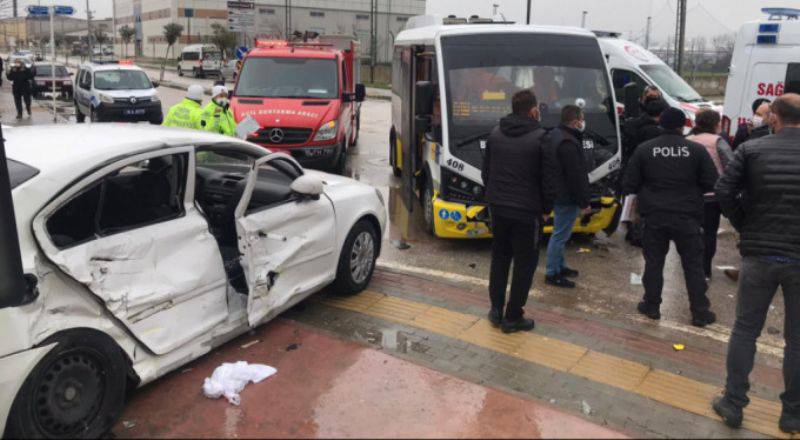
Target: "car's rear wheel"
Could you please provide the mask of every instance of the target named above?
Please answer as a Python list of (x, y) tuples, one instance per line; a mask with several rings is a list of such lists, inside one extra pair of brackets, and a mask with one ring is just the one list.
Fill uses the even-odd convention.
[(12, 438), (99, 438), (110, 430), (124, 407), (127, 369), (124, 355), (116, 344), (106, 336), (90, 331), (78, 330), (62, 334), (52, 340), (45, 341), (42, 345), (57, 342), (56, 346), (43, 358), (29, 374), (14, 400), (8, 420), (5, 435)]
[(358, 293), (366, 288), (373, 274), (378, 253), (379, 235), (372, 223), (366, 219), (362, 219), (353, 226), (344, 243), (337, 269), (337, 275), (334, 285), (335, 293), (350, 295)]

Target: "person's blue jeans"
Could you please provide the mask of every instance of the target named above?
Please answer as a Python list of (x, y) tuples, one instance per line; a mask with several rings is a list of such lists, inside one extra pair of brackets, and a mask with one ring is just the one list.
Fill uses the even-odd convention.
[(560, 274), (564, 266), (564, 255), (565, 247), (571, 236), (573, 227), (579, 212), (579, 207), (576, 205), (560, 205), (556, 204), (554, 207), (554, 218), (553, 229), (548, 246), (546, 256), (547, 260), (546, 267), (546, 276), (555, 276)]

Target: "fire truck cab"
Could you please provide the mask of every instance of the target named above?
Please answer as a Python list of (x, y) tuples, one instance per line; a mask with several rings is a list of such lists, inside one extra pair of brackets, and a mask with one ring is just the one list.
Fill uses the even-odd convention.
[(332, 36), (301, 42), (277, 40), (258, 40), (254, 49), (250, 50), (244, 58), (231, 101), (231, 105), (236, 121), (240, 122), (249, 116), (259, 123), (260, 128), (249, 136), (248, 140), (273, 150), (291, 154), (302, 166), (343, 173), (348, 149), (357, 143), (360, 124), (360, 106), (365, 97), (365, 87), (360, 83), (358, 43), (349, 38)]

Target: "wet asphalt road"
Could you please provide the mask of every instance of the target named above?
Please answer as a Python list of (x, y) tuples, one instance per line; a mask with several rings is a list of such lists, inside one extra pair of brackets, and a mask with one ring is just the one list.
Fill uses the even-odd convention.
[[(690, 340), (694, 337), (709, 337), (718, 341), (727, 341), (734, 318), (737, 284), (724, 276), (720, 267), (738, 266), (739, 262), (731, 227), (724, 219), (721, 227), (714, 272), (709, 291), (712, 307), (718, 316), (718, 323), (702, 330), (689, 326), (690, 316), (680, 262), (673, 246), (667, 261), (661, 321), (653, 322), (639, 316), (634, 309), (642, 295), (642, 286), (631, 283), (632, 274), (641, 275), (644, 266), (640, 250), (624, 243), (622, 231), (608, 237), (601, 233), (596, 237), (576, 236), (567, 247), (567, 264), (580, 271), (577, 288), (571, 291), (543, 285), (544, 254), (542, 250), (530, 304), (534, 311), (536, 303), (540, 302), (574, 311), (645, 326), (651, 331), (680, 331)], [(422, 231), (419, 205), (411, 218), (410, 249), (398, 251), (389, 241), (400, 236), (393, 213), (379, 263), (383, 266), (407, 272), (484, 286), (488, 283), (491, 240), (446, 240), (433, 238)], [(363, 104), (361, 131), (358, 145), (349, 154), (347, 172), (351, 177), (382, 189), (388, 206), (393, 206), (400, 182), (392, 176), (388, 161), (388, 138), (391, 116), (391, 103), (386, 100), (368, 100)], [(778, 295), (773, 305), (761, 340), (763, 352), (779, 357), (782, 350), (783, 314), (782, 298)], [(185, 91), (160, 86), (159, 91), (165, 111), (183, 98)], [(39, 101), (37, 111), (42, 113), (33, 121), (49, 122), (44, 114), (46, 104)], [(10, 111), (3, 111), (3, 123), (12, 123)], [(70, 109), (66, 108), (63, 115), (70, 119)]]

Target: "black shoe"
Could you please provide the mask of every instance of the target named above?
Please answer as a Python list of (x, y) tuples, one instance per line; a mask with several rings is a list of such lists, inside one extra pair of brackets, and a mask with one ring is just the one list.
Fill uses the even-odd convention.
[(653, 306), (648, 305), (645, 301), (641, 301), (637, 306), (638, 312), (653, 320), (659, 320), (661, 316), (658, 306), (653, 307)]
[[(712, 408), (722, 419), (726, 426), (733, 428), (738, 428), (741, 426), (743, 417), (742, 409), (731, 402), (724, 396), (716, 396), (712, 402)], [(782, 416), (781, 421), (784, 420)]]
[(16, 119), (22, 119), (23, 116), (22, 113), (18, 113), (16, 117)]
[(713, 324), (716, 320), (716, 314), (709, 310), (701, 312), (693, 313), (692, 320), (692, 326), (703, 327), (707, 325)]
[(794, 434), (796, 433), (800, 433), (800, 418), (789, 414), (784, 411), (780, 415), (779, 426), (780, 430), (786, 433)]
[(520, 331), (529, 331), (534, 329), (535, 325), (534, 320), (522, 317), (514, 320), (503, 319), (501, 326), (501, 331), (504, 333), (512, 333)]
[(561, 275), (562, 277), (571, 278), (578, 277), (580, 273), (576, 270), (564, 266), (561, 271)]
[(553, 276), (545, 276), (545, 283), (551, 285), (558, 287), (565, 288), (575, 288), (576, 284), (562, 275), (557, 275)]
[(493, 308), (489, 311), (488, 315), (488, 319), (491, 325), (496, 328), (499, 327), (502, 321), (502, 310)]

